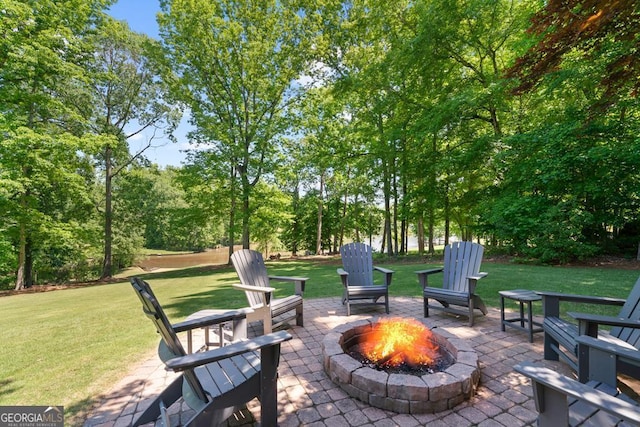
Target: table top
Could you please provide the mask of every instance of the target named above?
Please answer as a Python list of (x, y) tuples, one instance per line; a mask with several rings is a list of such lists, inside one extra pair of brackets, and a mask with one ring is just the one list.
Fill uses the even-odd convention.
[(517, 289), (513, 290), (509, 290), (499, 291), (499, 294), (503, 297), (511, 299), (518, 301), (537, 301), (542, 299), (542, 297), (533, 291), (521, 289)]

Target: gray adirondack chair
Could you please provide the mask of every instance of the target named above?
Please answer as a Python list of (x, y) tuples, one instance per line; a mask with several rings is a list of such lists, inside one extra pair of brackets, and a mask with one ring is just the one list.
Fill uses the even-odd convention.
[[(562, 359), (577, 371), (578, 379), (582, 382), (587, 381), (590, 357), (579, 357), (580, 350), (578, 345), (577, 338), (582, 335), (597, 337), (605, 341), (628, 349), (633, 352), (640, 350), (640, 277), (635, 284), (626, 300), (614, 298), (546, 292), (538, 292), (542, 297), (544, 316), (543, 324), (544, 336), (544, 359), (549, 360), (557, 360)], [(560, 317), (560, 302), (613, 305), (622, 307), (618, 316), (614, 317), (571, 312), (567, 313), (575, 320), (571, 321)], [(640, 378), (640, 364), (630, 359), (622, 359), (617, 368), (620, 372), (630, 375), (636, 378)], [(600, 330), (599, 325), (611, 326), (610, 331)]]
[[(308, 277), (269, 276), (261, 253), (253, 250), (243, 249), (232, 253), (231, 260), (241, 283), (232, 285), (237, 289), (244, 290), (249, 304), (254, 312), (246, 317), (249, 322), (262, 321), (264, 333), (269, 333), (273, 330), (286, 324), (295, 319), (296, 326), (304, 326), (303, 311), (303, 294)], [(270, 286), (271, 282), (294, 282), (294, 295), (279, 298), (272, 298), (276, 288)], [(291, 316), (286, 316), (288, 312), (295, 312)]]
[(142, 304), (144, 313), (150, 318), (161, 337), (158, 354), (168, 369), (182, 373), (132, 422), (133, 426), (154, 422), (160, 417), (161, 424), (169, 423), (166, 408), (181, 398), (196, 412), (183, 426), (217, 426), (232, 414), (238, 406), (258, 397), (261, 403), (261, 416), (263, 425), (276, 425), (278, 412), (277, 407), (277, 370), (279, 362), (281, 343), (292, 338), (286, 331), (261, 336), (254, 339), (235, 342), (229, 345), (211, 350), (187, 355), (176, 333), (240, 319), (247, 314), (243, 311), (231, 311), (227, 313), (173, 325), (170, 323), (148, 284), (139, 278), (132, 278), (131, 283)]
[(536, 426), (542, 427), (577, 426), (617, 426), (640, 425), (640, 407), (629, 397), (622, 393), (616, 388), (603, 383), (595, 382), (584, 384), (565, 376), (548, 368), (523, 363), (515, 367), (516, 371), (530, 378), (534, 391), (535, 406), (539, 414)]
[[(386, 313), (389, 314), (389, 301), (388, 290), (391, 283), (394, 271), (373, 265), (372, 249), (369, 245), (355, 242), (344, 245), (340, 248), (343, 268), (336, 269), (344, 286), (342, 302), (347, 305), (347, 314), (349, 317), (351, 310), (351, 303), (355, 301), (362, 303), (384, 305)], [(382, 284), (374, 284), (374, 271), (382, 273), (384, 277)], [(379, 301), (382, 297), (385, 301)]]
[[(469, 327), (474, 325), (474, 309), (479, 309), (485, 316), (488, 310), (481, 298), (475, 293), (477, 282), (488, 274), (480, 271), (484, 249), (482, 245), (466, 241), (451, 243), (444, 248), (444, 266), (440, 268), (417, 271), (419, 283), (423, 290), (424, 304), (424, 316), (429, 318), (429, 308), (437, 309), (469, 317)], [(443, 272), (443, 282), (442, 287), (429, 287), (428, 278), (431, 274)], [(429, 304), (429, 298), (438, 301), (441, 305)], [(459, 306), (468, 308), (464, 311), (450, 306)]]

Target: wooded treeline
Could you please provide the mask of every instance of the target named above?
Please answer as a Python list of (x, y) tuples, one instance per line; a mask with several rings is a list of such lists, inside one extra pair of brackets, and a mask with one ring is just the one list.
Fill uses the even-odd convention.
[[(262, 0), (160, 0), (160, 40), (136, 33), (106, 14), (112, 0), (0, 0), (0, 285), (19, 288), (39, 282), (107, 278), (118, 268), (132, 264), (141, 249), (199, 250), (231, 242), (258, 247), (264, 251), (333, 252), (345, 241), (383, 237), (381, 251), (390, 255), (407, 253), (409, 235), (418, 238), (420, 252), (433, 252), (436, 239), (479, 239), (492, 249), (540, 262), (560, 262), (602, 254), (636, 257), (640, 236), (640, 105), (640, 15), (635, 1), (431, 0), (414, 1)], [(194, 144), (183, 167), (157, 167), (144, 158), (146, 149), (171, 136), (182, 114), (190, 120), (189, 142)], [(153, 136), (132, 152), (128, 141), (153, 129)]]

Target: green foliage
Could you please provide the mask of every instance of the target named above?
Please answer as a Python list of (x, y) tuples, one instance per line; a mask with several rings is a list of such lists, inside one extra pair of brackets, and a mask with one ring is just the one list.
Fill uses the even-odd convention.
[(14, 278), (13, 273), (17, 264), (16, 254), (9, 239), (7, 237), (4, 230), (0, 229), (0, 289), (10, 289)]
[[(161, 2), (161, 42), (152, 40), (105, 16), (108, 0), (20, 1), (4, 0), (0, 16), (0, 282), (31, 273), (33, 280), (57, 282), (90, 278), (103, 255), (112, 253), (118, 267), (129, 265), (143, 246), (161, 249), (198, 250), (229, 243), (257, 244), (266, 250), (335, 251), (345, 240), (365, 240), (385, 233), (386, 253), (407, 252), (401, 241), (411, 233), (433, 243), (439, 238), (483, 239), (499, 249), (537, 262), (565, 262), (603, 253), (635, 258), (640, 238), (640, 118), (633, 70), (637, 69), (637, 11), (605, 4), (601, 15), (595, 1), (571, 0), (577, 11), (559, 8), (559, 2), (487, 0), (444, 0), (381, 2), (283, 1), (177, 0)], [(200, 145), (183, 168), (161, 170), (142, 157), (156, 135), (130, 154), (127, 138), (145, 129), (171, 133), (180, 108), (190, 108), (193, 130), (189, 140)], [(514, 95), (512, 88), (524, 82), (530, 90)], [(525, 32), (534, 13), (533, 33)]]

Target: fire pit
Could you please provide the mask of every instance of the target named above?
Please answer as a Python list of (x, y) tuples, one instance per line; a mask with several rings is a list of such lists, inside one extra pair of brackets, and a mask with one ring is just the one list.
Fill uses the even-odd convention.
[(417, 319), (385, 318), (378, 320), (364, 320), (339, 326), (326, 336), (323, 342), (324, 369), (332, 380), (351, 396), (376, 407), (401, 413), (431, 413), (450, 409), (473, 396), (480, 378), (477, 355), (467, 343), (444, 331), (436, 334)]

